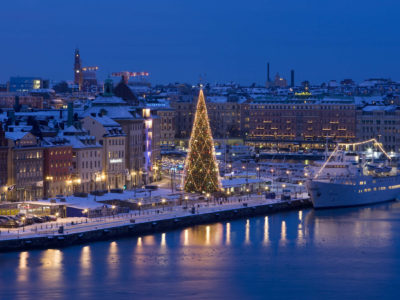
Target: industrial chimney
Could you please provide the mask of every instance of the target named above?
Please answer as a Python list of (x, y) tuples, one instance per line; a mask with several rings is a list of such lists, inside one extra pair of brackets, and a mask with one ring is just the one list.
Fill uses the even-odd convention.
[(294, 87), (295, 85), (295, 78), (294, 75), (295, 77), (294, 71), (295, 70), (291, 70), (291, 87)]

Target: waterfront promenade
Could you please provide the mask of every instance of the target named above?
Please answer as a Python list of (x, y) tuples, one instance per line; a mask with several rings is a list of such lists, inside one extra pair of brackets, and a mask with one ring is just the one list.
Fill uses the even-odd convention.
[[(192, 226), (205, 220), (217, 220), (220, 213), (227, 213), (234, 211), (236, 215), (238, 211), (247, 210), (246, 217), (251, 213), (250, 208), (255, 212), (256, 208), (263, 208), (267, 207), (272, 209), (284, 203), (289, 204), (293, 202), (303, 202), (305, 207), (310, 205), (307, 193), (299, 194), (296, 199), (285, 201), (278, 199), (267, 199), (263, 196), (257, 195), (253, 195), (238, 197), (230, 197), (229, 200), (221, 202), (198, 202), (194, 204), (170, 206), (167, 206), (136, 211), (125, 214), (120, 214), (106, 217), (94, 218), (69, 218), (61, 219), (57, 221), (38, 225), (38, 224), (27, 226), (17, 229), (2, 229), (0, 236), (0, 251), (7, 242), (22, 240), (26, 241), (39, 238), (51, 238), (55, 237), (60, 238), (73, 235), (79, 235), (84, 233), (97, 232), (100, 230), (106, 233), (111, 229), (116, 229), (134, 225), (137, 229), (142, 224), (151, 224), (154, 228), (158, 221), (173, 221), (177, 222), (177, 219), (185, 218), (189, 221), (193, 221)], [(59, 234), (59, 227), (63, 225), (64, 231)], [(23, 243), (25, 248), (30, 246)], [(224, 217), (229, 219), (229, 214)], [(208, 218), (200, 218), (207, 215)], [(134, 234), (140, 234), (140, 230)], [(214, 218), (209, 218), (212, 214)], [(165, 229), (162, 227), (157, 230)], [(92, 240), (89, 237), (87, 241)]]

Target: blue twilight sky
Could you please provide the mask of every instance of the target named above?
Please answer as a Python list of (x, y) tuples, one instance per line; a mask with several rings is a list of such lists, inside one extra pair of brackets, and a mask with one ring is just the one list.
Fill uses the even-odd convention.
[(258, 0), (241, 1), (237, 0), (63, 0), (2, 0), (0, 6), (0, 82), (5, 82), (12, 75), (28, 76), (32, 75), (57, 80), (72, 80), (73, 50), (79, 46), (84, 65), (99, 65), (99, 78), (105, 78), (108, 73), (123, 70), (150, 71), (152, 83), (183, 82), (197, 82), (201, 75), (209, 82), (235, 81), (242, 83), (264, 83), (266, 78), (266, 62), (270, 60), (272, 76), (277, 72), (289, 79), (290, 69), (295, 69), (297, 82), (307, 79), (317, 83), (331, 79), (353, 78), (358, 81), (371, 77), (388, 77), (400, 81), (400, 16), (400, 0)]

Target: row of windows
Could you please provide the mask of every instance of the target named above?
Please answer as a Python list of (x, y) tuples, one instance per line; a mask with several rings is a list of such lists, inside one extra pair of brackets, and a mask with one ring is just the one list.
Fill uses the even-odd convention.
[(38, 151), (34, 152), (30, 152), (18, 153), (16, 156), (16, 158), (17, 160), (22, 159), (33, 159), (42, 158), (42, 152)]
[(124, 156), (124, 151), (109, 151), (108, 154), (108, 158), (123, 158)]
[(95, 157), (100, 157), (100, 151), (94, 150), (92, 151), (88, 151), (82, 152), (82, 158)]
[(70, 154), (71, 152), (71, 150), (65, 150), (63, 151), (51, 151), (50, 154), (52, 155), (56, 154), (54, 155), (66, 155), (67, 153)]
[(111, 145), (124, 145), (124, 139), (109, 139), (108, 144)]
[[(383, 124), (386, 125), (395, 125), (396, 123), (396, 121), (394, 120), (383, 120)], [(374, 124), (374, 120), (362, 120), (361, 123), (364, 124), (372, 124), (370, 125)], [(381, 120), (375, 120), (375, 122), (378, 126), (379, 125), (381, 124)]]
[(94, 161), (90, 161), (90, 162), (88, 161), (84, 162), (83, 160), (82, 164), (82, 168), (83, 170), (86, 166), (86, 170), (88, 168), (100, 168), (101, 164), (101, 162), (96, 160)]
[(62, 163), (58, 161), (54, 161), (56, 162), (50, 164), (51, 169), (52, 168), (56, 167), (54, 168), (69, 167), (71, 164), (71, 162), (66, 162)]
[(352, 105), (345, 106), (335, 105), (331, 105), (327, 106), (325, 105), (319, 106), (321, 105), (250, 105), (250, 109), (257, 109), (255, 110), (264, 109), (283, 109), (287, 110), (294, 109), (314, 110), (318, 109), (327, 110), (354, 110), (355, 107)]

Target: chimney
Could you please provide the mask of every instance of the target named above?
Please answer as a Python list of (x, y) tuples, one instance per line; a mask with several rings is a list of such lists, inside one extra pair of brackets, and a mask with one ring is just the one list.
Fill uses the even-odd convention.
[(17, 113), (18, 112), (20, 107), (19, 102), (19, 96), (17, 95), (16, 94), (15, 99), (14, 109)]
[(291, 70), (291, 87), (294, 87), (295, 85), (294, 70)]
[(7, 114), (8, 119), (10, 119), (10, 123), (11, 125), (15, 125), (15, 114), (14, 110), (10, 110), (12, 111), (8, 111)]
[(67, 108), (68, 106), (68, 114), (67, 125), (68, 127), (73, 125), (73, 117), (74, 113), (73, 108), (73, 103), (71, 102), (69, 102)]

